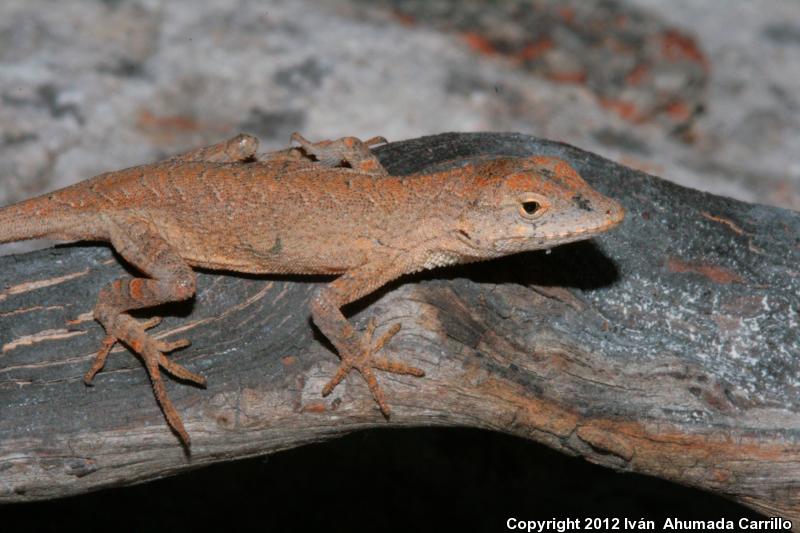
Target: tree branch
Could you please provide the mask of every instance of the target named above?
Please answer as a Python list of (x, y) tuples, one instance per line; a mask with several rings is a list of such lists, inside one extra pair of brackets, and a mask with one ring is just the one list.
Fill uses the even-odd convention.
[(195, 302), (157, 310), (168, 318), (153, 332), (171, 339), (189, 336), (194, 344), (172, 357), (209, 379), (207, 390), (172, 381), (167, 386), (194, 441), (188, 456), (167, 426), (152, 395), (144, 368), (127, 350), (117, 347), (91, 388), (81, 380), (104, 334), (90, 315), (99, 289), (125, 269), (105, 246), (80, 245), (0, 258), (0, 501), (27, 501), (80, 493), (101, 487), (130, 484), (223, 460), (268, 453), (368, 427), (435, 425), (481, 427), (522, 436), (615, 469), (644, 473), (720, 493), (768, 515), (800, 520), (800, 403), (798, 309), (800, 289), (800, 214), (780, 209), (747, 204), (680, 187), (568, 146), (513, 134), (447, 134), (388, 145), (377, 151), (392, 174), (402, 174), (452, 164), (455, 159), (487, 154), (547, 154), (567, 159), (595, 188), (621, 201), (629, 212), (621, 228), (592, 241), (404, 278), (348, 309), (358, 328), (375, 316), (381, 330), (400, 322), (403, 328), (386, 349), (428, 373), (425, 378), (379, 375), (394, 413), (388, 422), (381, 416), (362, 379), (352, 375), (326, 399), (319, 394), (338, 359), (309, 322), (308, 302), (323, 278), (277, 278), (201, 272)]

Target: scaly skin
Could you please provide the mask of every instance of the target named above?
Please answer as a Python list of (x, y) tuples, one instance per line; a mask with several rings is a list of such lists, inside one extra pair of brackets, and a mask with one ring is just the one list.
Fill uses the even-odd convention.
[(35, 238), (106, 241), (145, 277), (119, 279), (101, 289), (94, 315), (108, 333), (86, 378), (87, 385), (102, 367), (112, 346), (119, 340), (142, 357), (167, 421), (188, 448), (191, 440), (165, 391), (159, 369), (204, 386), (206, 380), (168, 359), (164, 354), (190, 344), (186, 339), (167, 343), (153, 339), (145, 330), (159, 323), (157, 317), (142, 323), (130, 317), (129, 311), (192, 298), (196, 290), (193, 266), (253, 273), (332, 274), (339, 277), (318, 291), (310, 306), (313, 321), (337, 349), (342, 365), (322, 391), (325, 396), (354, 368), (361, 373), (385, 416), (391, 412), (372, 369), (423, 377), (423, 370), (375, 355), (400, 328), (396, 326), (372, 344), (373, 323), (360, 337), (339, 309), (406, 273), (452, 264), (479, 261), (592, 237), (617, 225), (625, 216), (621, 205), (591, 189), (566, 162), (548, 157), (496, 158), (440, 172), (402, 177), (390, 176), (368, 148), (385, 140), (379, 137), (364, 142), (352, 137), (312, 144), (295, 133), (300, 148), (258, 155), (256, 138), (244, 135), (158, 163), (107, 173), (61, 190), (0, 209), (0, 243)]

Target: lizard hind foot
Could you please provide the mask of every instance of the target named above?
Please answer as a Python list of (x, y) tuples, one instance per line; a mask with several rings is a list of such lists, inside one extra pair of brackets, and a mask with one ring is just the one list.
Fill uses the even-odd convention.
[(110, 351), (118, 341), (122, 341), (143, 360), (153, 387), (156, 398), (163, 411), (168, 423), (188, 447), (190, 443), (190, 438), (174, 405), (168, 397), (160, 371), (161, 367), (174, 377), (205, 387), (206, 379), (202, 376), (169, 359), (165, 354), (190, 345), (189, 339), (180, 339), (173, 341), (165, 341), (154, 338), (144, 331), (159, 324), (161, 320), (155, 317), (141, 323), (128, 315), (120, 314), (115, 322), (112, 331), (105, 337), (92, 365), (84, 377), (84, 381), (88, 386), (94, 377), (103, 367)]
[[(101, 344), (101, 348), (97, 353), (91, 367), (84, 376), (83, 380), (86, 386), (90, 386), (95, 376), (104, 366), (110, 352), (119, 339), (112, 335), (106, 335)], [(153, 328), (161, 323), (161, 317), (153, 317), (140, 324), (144, 331)]]
[(391, 412), (382, 390), (373, 371), (375, 369), (397, 374), (410, 375), (417, 377), (422, 377), (426, 374), (420, 369), (399, 361), (374, 355), (379, 351), (401, 330), (401, 324), (395, 324), (380, 337), (373, 345), (372, 340), (376, 325), (374, 319), (369, 320), (366, 331), (361, 339), (362, 350), (360, 354), (354, 355), (340, 351), (341, 363), (336, 372), (326, 384), (322, 392), (323, 397), (329, 395), (342, 380), (348, 375), (351, 370), (357, 370), (365, 380), (371, 393), (378, 404), (383, 415), (388, 418)]
[(305, 156), (318, 162), (321, 166), (331, 168), (347, 166), (360, 172), (375, 176), (385, 176), (389, 174), (374, 154), (370, 150), (371, 146), (388, 143), (385, 137), (377, 136), (364, 141), (354, 137), (344, 137), (333, 140), (327, 140), (315, 143), (310, 142), (297, 132), (291, 135), (290, 142), (297, 142)]

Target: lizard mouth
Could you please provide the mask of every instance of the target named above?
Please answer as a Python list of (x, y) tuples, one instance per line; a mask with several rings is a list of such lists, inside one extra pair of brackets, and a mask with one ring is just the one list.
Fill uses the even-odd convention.
[[(622, 215), (606, 221), (601, 224), (580, 229), (547, 235), (533, 236), (516, 236), (497, 240), (494, 244), (494, 249), (501, 252), (518, 247), (522, 249), (535, 249), (550, 248), (557, 245), (588, 239), (609, 230), (618, 225), (622, 220)], [(533, 248), (524, 244), (529, 243), (534, 244)]]

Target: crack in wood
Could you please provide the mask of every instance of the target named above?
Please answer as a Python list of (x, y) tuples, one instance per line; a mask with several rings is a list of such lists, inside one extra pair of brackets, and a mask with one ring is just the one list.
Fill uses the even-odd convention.
[(86, 334), (86, 331), (72, 331), (64, 329), (51, 329), (38, 332), (34, 334), (24, 336), (4, 344), (0, 351), (4, 354), (21, 346), (26, 346), (42, 342), (63, 339)]
[(30, 281), (12, 286), (0, 293), (0, 301), (6, 300), (9, 296), (21, 294), (33, 290), (49, 287), (55, 285), (84, 276), (88, 274), (91, 269), (87, 268), (82, 271), (42, 280)]

